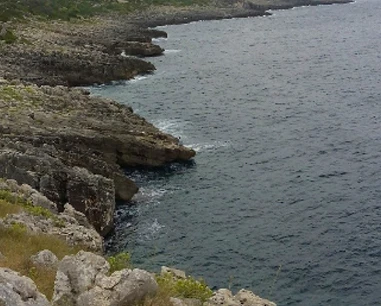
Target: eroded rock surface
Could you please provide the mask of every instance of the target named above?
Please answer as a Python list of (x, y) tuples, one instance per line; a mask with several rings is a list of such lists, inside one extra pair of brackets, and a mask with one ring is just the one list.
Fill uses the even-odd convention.
[(151, 273), (138, 269), (131, 270), (125, 269), (115, 272), (109, 276), (107, 274), (110, 267), (107, 261), (103, 257), (82, 251), (74, 256), (67, 256), (60, 262), (56, 278), (53, 299), (53, 305), (59, 306), (70, 305), (84, 306), (88, 305), (99, 306), (109, 306), (132, 305), (142, 299), (146, 296), (155, 294), (158, 286)]
[(22, 276), (18, 273), (6, 268), (0, 268), (0, 305), (5, 306), (49, 306), (50, 304), (44, 295), (43, 295), (38, 291), (36, 286), (32, 280), (28, 277)]
[(30, 258), (31, 262), (33, 265), (47, 268), (54, 268), (58, 266), (59, 261), (56, 255), (49, 250), (42, 250)]
[(97, 97), (90, 97), (85, 90), (56, 87), (17, 84), (15, 85), (5, 84), (0, 86), (0, 105), (3, 117), (0, 123), (0, 177), (15, 179), (20, 184), (27, 184), (39, 191), (50, 200), (57, 204), (58, 211), (63, 211), (64, 205), (69, 202), (75, 209), (85, 214), (89, 221), (101, 235), (106, 235), (113, 227), (113, 217), (115, 206), (115, 199), (128, 200), (137, 192), (138, 187), (122, 173), (121, 167), (142, 166), (160, 166), (172, 161), (189, 159), (196, 155), (194, 151), (179, 145), (178, 139), (163, 133), (139, 116), (134, 114), (131, 108), (110, 100)]
[(234, 296), (230, 290), (226, 289), (220, 289), (213, 294), (213, 296), (208, 301), (204, 303), (204, 306), (263, 306), (276, 306), (276, 304), (266, 299), (261, 298), (250, 291), (242, 289)]
[(70, 245), (80, 245), (92, 251), (99, 253), (103, 253), (103, 239), (100, 235), (88, 221), (85, 215), (78, 211), (74, 211), (74, 209), (70, 204), (66, 204), (63, 212), (57, 213), (56, 205), (36, 190), (27, 185), (18, 185), (16, 181), (8, 179), (9, 180), (0, 180), (0, 191), (7, 191), (12, 195), (19, 198), (33, 206), (39, 206), (51, 211), (51, 215), (41, 214), (34, 214), (27, 211), (21, 211), (20, 213), (7, 215), (2, 219), (0, 219), (0, 226), (6, 227), (10, 227), (17, 223), (24, 225), (26, 229), (35, 234), (43, 233), (53, 235), (64, 239)]

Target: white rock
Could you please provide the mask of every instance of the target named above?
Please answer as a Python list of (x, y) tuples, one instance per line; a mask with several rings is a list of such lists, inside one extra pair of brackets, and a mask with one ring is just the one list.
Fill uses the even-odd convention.
[(175, 298), (171, 297), (170, 300), (173, 306), (202, 306), (202, 302), (201, 301), (197, 299), (185, 298), (186, 299)]
[(154, 295), (158, 288), (158, 286), (155, 280), (149, 272), (138, 269), (131, 270), (123, 269), (123, 270), (114, 272), (110, 277), (105, 276), (96, 280), (96, 286), (92, 289), (83, 293), (78, 297), (77, 304), (79, 306), (85, 306), (89, 305), (96, 306), (111, 306), (132, 305), (141, 300), (146, 296)]
[(5, 306), (47, 306), (51, 305), (48, 301), (45, 296), (38, 291), (36, 286), (32, 280), (28, 277), (22, 276), (18, 273), (11, 270), (7, 268), (0, 268), (0, 305)]
[(56, 278), (53, 297), (53, 305), (60, 306), (67, 306), (71, 305), (82, 306), (111, 306), (132, 305), (143, 298), (148, 295), (153, 295), (157, 290), (158, 286), (153, 276), (149, 272), (138, 269), (131, 270), (125, 269), (114, 272), (111, 276), (107, 276), (110, 267), (107, 261), (102, 257), (92, 253), (82, 251), (74, 256), (67, 256), (59, 263), (58, 272)]
[(183, 271), (178, 269), (166, 267), (167, 266), (162, 266), (161, 269), (161, 274), (162, 276), (169, 273), (170, 274), (176, 278), (179, 279), (185, 279), (186, 277), (186, 273)]
[(241, 306), (240, 302), (234, 299), (234, 297), (231, 291), (227, 289), (219, 289), (218, 291), (214, 292), (213, 296), (205, 303), (204, 302), (204, 306)]
[(235, 295), (235, 299), (239, 301), (242, 305), (247, 306), (276, 306), (276, 304), (266, 299), (264, 299), (256, 295), (252, 292), (247, 290), (242, 289)]
[(58, 266), (58, 263), (59, 261), (56, 255), (49, 250), (43, 250), (36, 254), (31, 257), (31, 261), (34, 265), (39, 266), (50, 268), (53, 268)]

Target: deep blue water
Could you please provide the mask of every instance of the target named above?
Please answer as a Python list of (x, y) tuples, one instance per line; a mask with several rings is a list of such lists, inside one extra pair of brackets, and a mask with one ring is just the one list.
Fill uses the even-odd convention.
[(109, 240), (110, 251), (132, 250), (134, 264), (157, 271), (161, 265), (175, 266), (197, 276), (203, 276), (212, 287), (230, 287), (234, 290), (245, 287), (282, 305), (381, 305), (381, 0), (360, 0), (352, 4), (300, 8), (274, 12), (274, 16), (205, 22), (163, 27), (170, 38), (156, 42), (168, 50), (164, 56), (152, 59), (158, 70), (153, 75), (123, 83), (93, 88), (93, 93), (107, 96), (132, 106), (135, 110), (165, 131), (180, 136), (185, 144), (194, 147), (198, 152), (193, 164), (183, 165), (175, 164), (154, 172), (134, 171), (129, 173), (142, 187), (132, 206), (118, 209), (116, 235)]

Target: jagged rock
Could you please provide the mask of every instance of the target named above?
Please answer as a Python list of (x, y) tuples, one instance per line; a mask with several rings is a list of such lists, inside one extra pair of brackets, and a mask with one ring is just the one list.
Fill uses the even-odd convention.
[(61, 301), (75, 301), (80, 294), (90, 289), (94, 286), (96, 278), (104, 275), (109, 271), (110, 267), (109, 263), (102, 257), (89, 252), (81, 251), (74, 256), (65, 256), (59, 264), (55, 283), (53, 299), (53, 304), (60, 305)]
[(7, 268), (0, 268), (0, 305), (5, 306), (46, 306), (51, 305), (48, 301), (45, 296), (38, 291), (36, 286), (33, 281), (29, 278), (21, 275)]
[(85, 306), (89, 305), (96, 306), (107, 306), (130, 305), (137, 301), (141, 300), (146, 295), (155, 293), (157, 289), (157, 284), (152, 275), (145, 271), (138, 269), (131, 270), (125, 269), (115, 272), (111, 276), (107, 276), (110, 267), (107, 261), (103, 257), (90, 253), (81, 251), (76, 256), (65, 256), (59, 265), (55, 283), (53, 298), (53, 305), (58, 306), (68, 305)]
[(235, 299), (239, 301), (240, 301), (241, 305), (246, 306), (276, 306), (276, 304), (266, 299), (264, 299), (256, 295), (252, 292), (247, 290), (242, 289), (235, 295)]
[(53, 213), (58, 213), (57, 205), (48, 199), (36, 190), (30, 186), (26, 184), (19, 185), (16, 180), (11, 179), (7, 179), (0, 182), (0, 190), (4, 190), (9, 191), (15, 195), (21, 198), (25, 201), (28, 202), (34, 206), (39, 206), (49, 210)]
[(88, 220), (84, 214), (74, 209), (74, 207), (68, 203), (67, 202), (64, 206), (64, 210), (63, 214), (64, 214), (73, 218), (78, 222), (78, 224), (87, 228), (90, 228), (91, 226)]
[(164, 276), (164, 275), (169, 273), (170, 274), (175, 278), (178, 279), (186, 279), (186, 273), (183, 271), (178, 269), (166, 267), (167, 266), (162, 266), (161, 269), (161, 275)]
[(87, 221), (87, 217), (82, 213), (78, 211), (74, 211), (73, 207), (69, 204), (65, 204), (65, 211), (58, 214), (56, 205), (36, 190), (27, 185), (18, 185), (16, 181), (11, 179), (5, 180), (0, 179), (0, 190), (5, 190), (10, 192), (14, 195), (19, 197), (35, 206), (40, 206), (50, 210), (52, 214), (48, 216), (42, 214), (38, 215), (32, 214), (25, 211), (18, 214), (7, 215), (1, 222), (3, 226), (8, 227), (17, 222), (23, 224), (30, 232), (39, 233), (44, 233), (57, 236), (63, 238), (70, 245), (81, 245), (95, 252), (103, 252), (103, 239), (90, 223)]
[(175, 298), (171, 297), (170, 300), (173, 306), (202, 306), (202, 302), (201, 301), (197, 299), (185, 298), (186, 299)]
[(86, 215), (89, 221), (101, 235), (105, 235), (113, 228), (114, 222), (113, 222), (115, 206), (115, 193), (113, 181), (102, 176), (92, 174), (86, 169), (77, 167), (73, 167), (73, 173), (68, 177), (67, 190), (67, 201), (78, 210)]
[(111, 306), (132, 305), (141, 300), (146, 296), (154, 295), (159, 287), (150, 272), (138, 269), (131, 270), (123, 269), (123, 270), (114, 272), (111, 276), (107, 277), (108, 276), (101, 277), (96, 280), (96, 286), (88, 291), (81, 294), (78, 298), (77, 306), (84, 306), (88, 305), (99, 306)]
[(137, 42), (130, 42), (122, 44), (118, 44), (114, 46), (115, 52), (123, 52), (127, 55), (140, 56), (157, 56), (163, 54), (164, 50), (164, 49), (157, 45), (151, 43)]
[(276, 304), (268, 300), (260, 298), (260, 297), (255, 295), (253, 292), (247, 290), (241, 289), (234, 297), (230, 290), (226, 289), (220, 289), (213, 294), (213, 295), (208, 301), (204, 303), (204, 306), (263, 306), (276, 306)]
[(33, 265), (39, 266), (47, 268), (53, 268), (58, 266), (58, 263), (59, 261), (56, 255), (49, 250), (43, 250), (39, 252), (31, 257), (30, 259)]
[(234, 299), (234, 297), (231, 291), (227, 289), (219, 289), (218, 291), (214, 292), (213, 296), (206, 302), (205, 301), (204, 306), (241, 306), (240, 302)]
[(8, 61), (6, 66), (14, 68), (6, 71), (3, 75), (8, 79), (13, 79), (17, 78), (25, 82), (32, 82), (39, 85), (48, 84), (53, 86), (58, 85), (81, 86), (106, 83), (110, 82), (114, 80), (129, 79), (139, 74), (152, 72), (156, 69), (152, 64), (137, 58), (127, 58), (120, 56), (112, 56), (97, 50), (68, 50), (64, 51), (58, 50), (47, 52), (44, 50), (34, 50), (25, 45), (18, 44), (17, 46), (9, 46), (2, 50), (2, 57)]

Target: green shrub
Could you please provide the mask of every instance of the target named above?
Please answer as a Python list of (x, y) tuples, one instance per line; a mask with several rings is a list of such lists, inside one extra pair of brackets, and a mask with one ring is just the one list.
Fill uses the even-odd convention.
[(26, 204), (26, 201), (21, 197), (16, 195), (9, 191), (5, 190), (0, 190), (0, 199), (10, 203), (13, 204)]
[(8, 31), (4, 34), (6, 35), (0, 36), (0, 40), (6, 41), (5, 42), (6, 44), (10, 44), (15, 42), (17, 40), (17, 36), (10, 30), (6, 30)]
[(129, 253), (127, 252), (122, 252), (112, 256), (108, 257), (107, 259), (110, 265), (110, 273), (121, 270), (127, 268), (131, 268), (131, 257)]
[(171, 292), (172, 296), (182, 298), (193, 298), (198, 299), (204, 302), (212, 296), (213, 292), (202, 279), (198, 280), (192, 277), (188, 277), (184, 279), (177, 279), (173, 277), (170, 273), (167, 273), (162, 276), (157, 276), (156, 279), (160, 287), (165, 288)]

